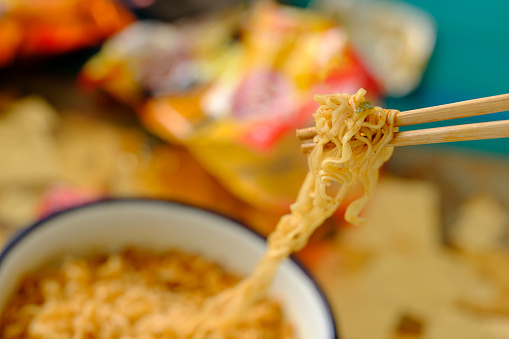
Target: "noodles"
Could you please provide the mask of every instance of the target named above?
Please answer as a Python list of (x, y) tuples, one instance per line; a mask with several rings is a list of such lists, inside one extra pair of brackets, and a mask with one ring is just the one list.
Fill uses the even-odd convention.
[[(334, 213), (350, 188), (359, 181), (363, 185), (364, 196), (350, 204), (346, 210), (345, 219), (354, 224), (361, 224), (363, 220), (359, 214), (372, 197), (378, 178), (378, 172), (383, 163), (388, 160), (393, 151), (393, 147), (386, 147), (393, 137), (396, 110), (385, 110), (379, 107), (372, 107), (365, 99), (365, 90), (361, 89), (354, 95), (343, 94), (335, 95), (316, 95), (315, 99), (320, 105), (314, 116), (316, 122), (317, 134), (314, 140), (317, 145), (308, 157), (309, 171), (300, 190), (296, 201), (291, 207), (291, 213), (282, 217), (275, 230), (269, 237), (267, 250), (252, 274), (234, 287), (208, 300), (204, 310), (195, 321), (194, 325), (197, 329), (193, 338), (200, 338), (208, 331), (218, 326), (224, 326), (238, 319), (249, 306), (265, 295), (276, 273), (279, 264), (293, 252), (302, 249), (315, 229)], [(329, 143), (334, 143), (334, 148), (325, 147)]]
[[(181, 324), (198, 312), (204, 300), (236, 284), (239, 278), (228, 273), (220, 266), (197, 255), (176, 251), (154, 252), (132, 248), (128, 248), (118, 253), (90, 255), (86, 257), (66, 257), (61, 261), (30, 274), (23, 279), (17, 292), (0, 318), (0, 338), (7, 339), (65, 339), (69, 338), (124, 339), (130, 338), (143, 339), (164, 338), (168, 339), (187, 338), (181, 331)], [(293, 339), (292, 326), (285, 320), (282, 308), (276, 300), (264, 298), (249, 308), (235, 325), (209, 333), (209, 338), (240, 339), (260, 338), (275, 339)]]

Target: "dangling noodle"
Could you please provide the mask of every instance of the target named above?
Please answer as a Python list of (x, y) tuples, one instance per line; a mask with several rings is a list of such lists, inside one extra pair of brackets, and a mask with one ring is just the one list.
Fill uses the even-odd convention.
[[(281, 262), (288, 258), (290, 254), (303, 248), (314, 230), (335, 212), (350, 187), (360, 181), (364, 189), (364, 196), (350, 204), (346, 210), (345, 219), (352, 224), (361, 224), (363, 219), (358, 216), (372, 196), (378, 180), (378, 172), (383, 163), (388, 160), (393, 151), (393, 147), (387, 147), (393, 136), (396, 111), (373, 107), (365, 99), (366, 90), (360, 89), (356, 94), (318, 95), (314, 98), (320, 105), (314, 116), (316, 124), (317, 135), (314, 139), (317, 145), (308, 156), (309, 171), (301, 188), (296, 201), (291, 207), (291, 213), (282, 217), (275, 230), (268, 238), (268, 249), (257, 265), (253, 273), (234, 287), (208, 300), (202, 313), (194, 321), (192, 338), (202, 338), (212, 331), (216, 331), (234, 321), (243, 314), (244, 310), (266, 294)], [(335, 147), (324, 147), (329, 143), (333, 143)]]

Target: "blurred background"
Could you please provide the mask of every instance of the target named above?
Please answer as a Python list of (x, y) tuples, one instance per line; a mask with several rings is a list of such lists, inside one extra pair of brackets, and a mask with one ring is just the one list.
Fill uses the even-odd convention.
[[(317, 108), (312, 95), (319, 93), (352, 93), (363, 87), (372, 103), (401, 111), (508, 93), (509, 3), (503, 0), (486, 0), (481, 4), (456, 1), (420, 0), (209, 1), (117, 0), (0, 0), (0, 244), (29, 223), (62, 209), (107, 197), (144, 197), (170, 199), (217, 211), (236, 218), (266, 236), (294, 199), (306, 172), (306, 161), (295, 138), (295, 129), (313, 124), (311, 113)], [(342, 209), (318, 230), (307, 247), (297, 255), (319, 281), (332, 304), (343, 338), (509, 338), (509, 138), (398, 149), (383, 171), (380, 186), (366, 213), (367, 225), (358, 229), (345, 224)], [(509, 119), (508, 111), (481, 117), (459, 119), (461, 123)]]

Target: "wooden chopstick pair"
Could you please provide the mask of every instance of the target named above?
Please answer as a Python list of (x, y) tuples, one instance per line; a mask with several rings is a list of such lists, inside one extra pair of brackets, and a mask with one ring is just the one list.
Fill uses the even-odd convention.
[[(473, 140), (490, 139), (509, 137), (509, 120), (504, 120), (461, 125), (457, 125), (426, 129), (398, 132), (394, 133), (394, 136), (388, 146), (405, 146)], [(509, 110), (509, 94), (499, 95), (420, 109), (412, 110), (398, 113), (395, 118), (395, 126), (405, 126), (431, 122), (441, 121), (501, 112)], [(297, 138), (302, 141), (301, 150), (304, 154), (309, 152), (317, 145), (312, 141), (316, 133), (316, 127), (312, 127), (297, 130)]]

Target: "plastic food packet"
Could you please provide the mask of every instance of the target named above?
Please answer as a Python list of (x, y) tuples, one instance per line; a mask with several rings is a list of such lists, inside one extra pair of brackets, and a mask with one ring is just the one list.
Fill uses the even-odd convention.
[(74, 50), (78, 48), (96, 46), (106, 38), (123, 28), (134, 20), (134, 16), (125, 8), (114, 0), (54, 0), (50, 1), (30, 0), (0, 0), (0, 53), (0, 66), (8, 65), (17, 58), (27, 58), (32, 56), (57, 54)]
[(307, 169), (306, 160), (295, 137), (295, 129), (313, 124), (312, 115), (317, 107), (312, 98), (315, 93), (353, 92), (362, 87), (368, 91), (371, 100), (376, 101), (381, 95), (378, 85), (353, 52), (347, 34), (337, 23), (311, 11), (264, 2), (248, 11), (233, 11), (188, 24), (172, 25), (153, 22), (134, 24), (106, 43), (101, 52), (86, 64), (81, 79), (83, 84), (101, 87), (118, 98), (136, 107), (146, 127), (164, 139), (185, 145), (201, 164), (234, 194), (251, 204), (260, 208), (283, 211), (293, 202)]

